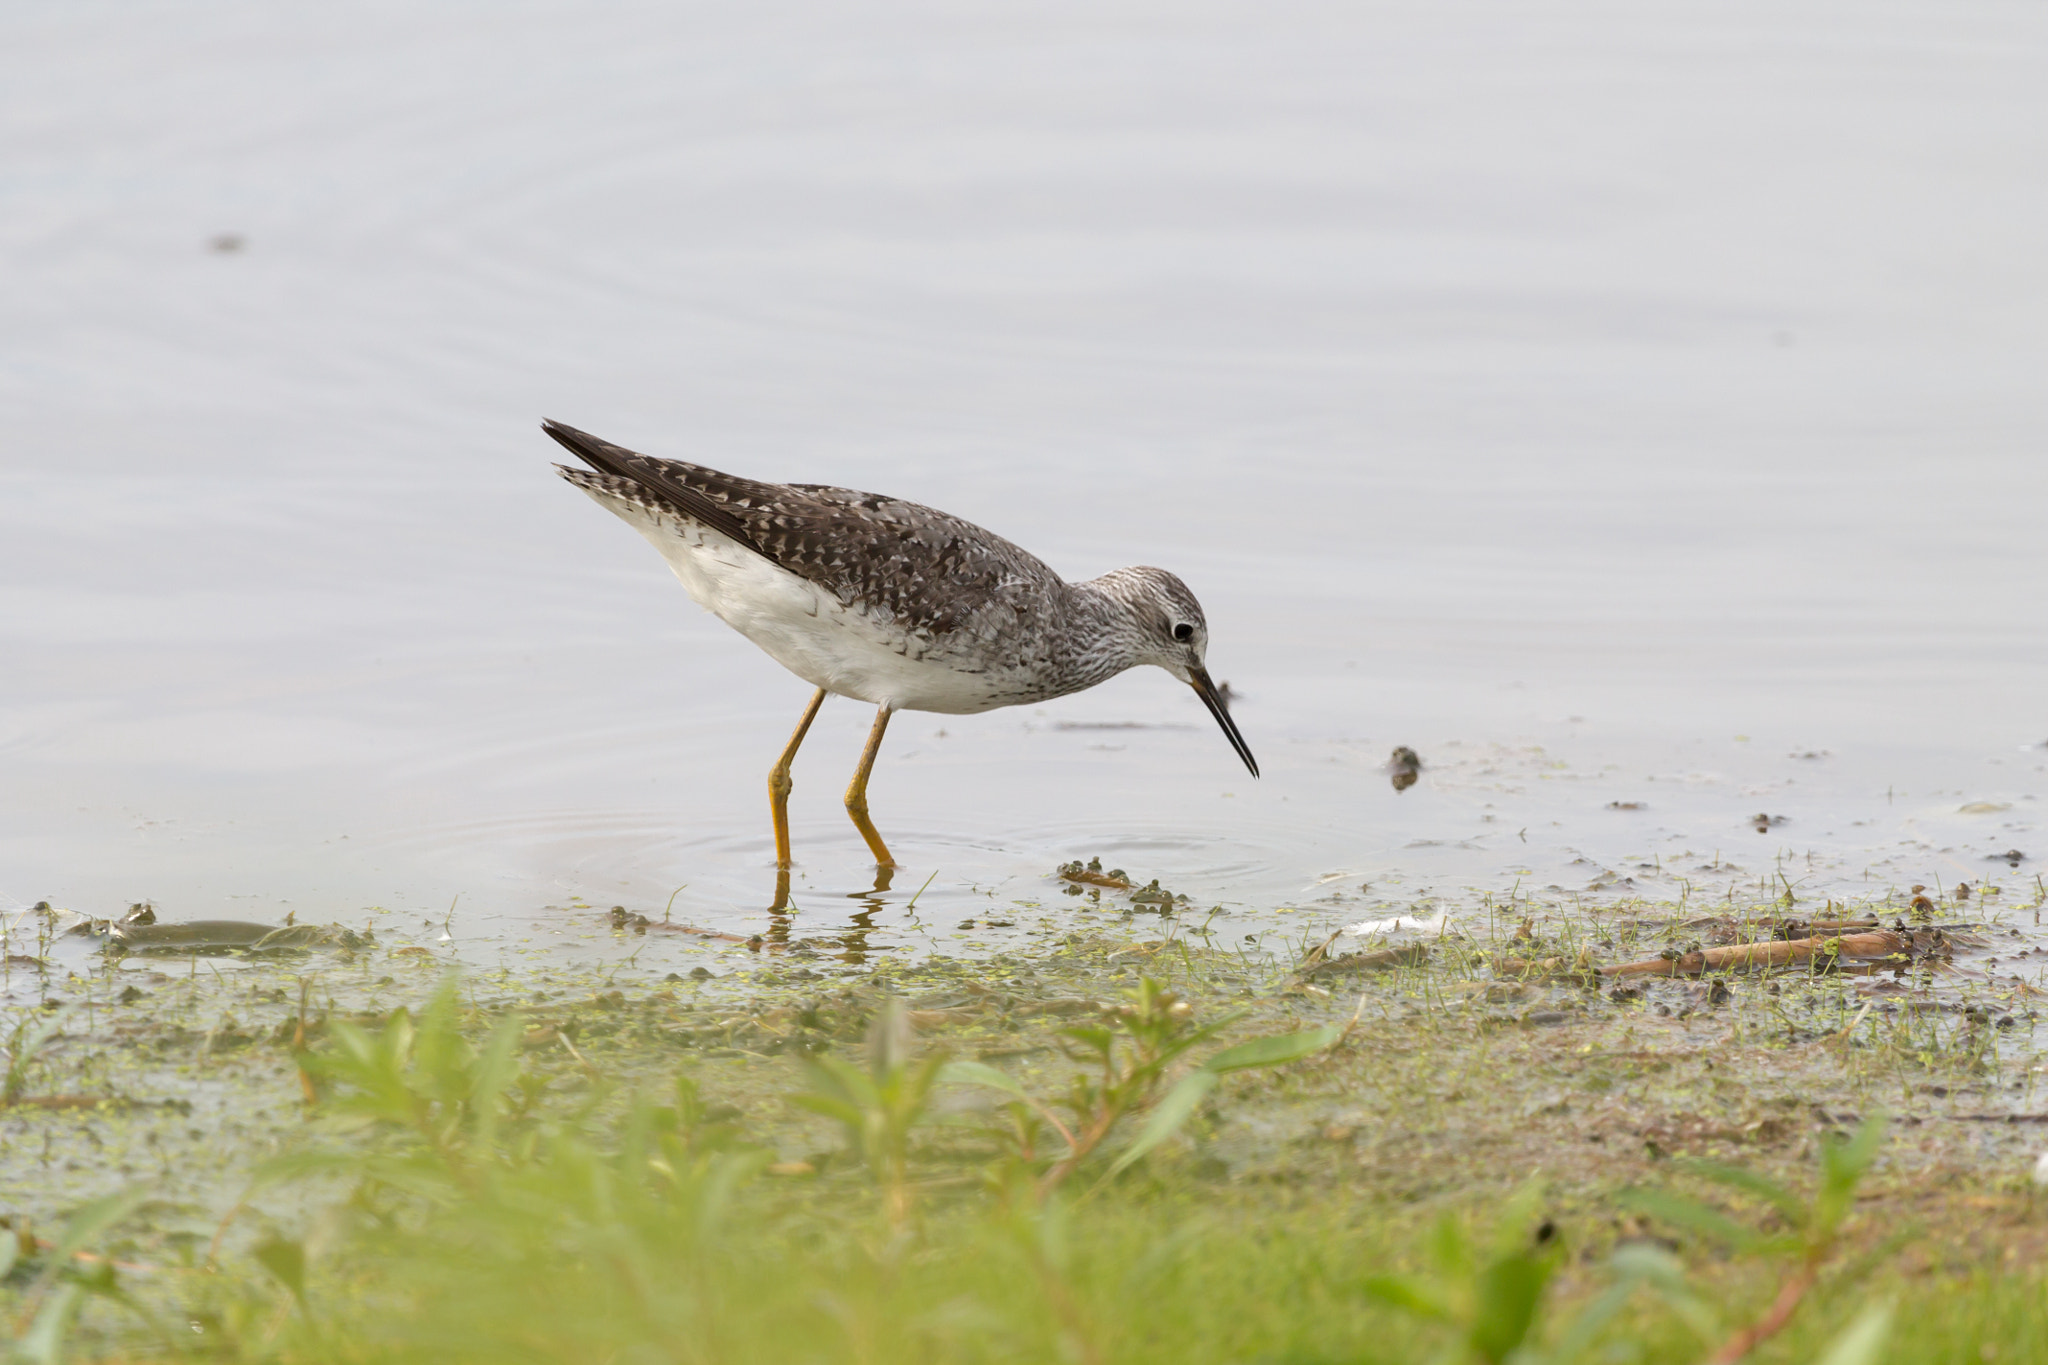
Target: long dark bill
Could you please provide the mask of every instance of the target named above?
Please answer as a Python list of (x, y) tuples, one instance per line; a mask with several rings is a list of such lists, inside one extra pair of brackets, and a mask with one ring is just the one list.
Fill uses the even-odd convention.
[(1218, 722), (1236, 753), (1242, 760), (1254, 778), (1259, 777), (1259, 768), (1252, 754), (1229, 714), (1225, 704), (1205, 669), (1197, 667), (1191, 671), (1191, 686)]

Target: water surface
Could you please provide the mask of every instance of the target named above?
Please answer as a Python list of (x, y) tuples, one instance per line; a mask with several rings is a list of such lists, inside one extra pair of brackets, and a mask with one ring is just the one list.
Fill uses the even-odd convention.
[[(465, 954), (631, 951), (665, 970), (684, 949), (613, 944), (580, 907), (622, 905), (747, 935), (764, 929), (774, 876), (763, 779), (808, 690), (688, 601), (646, 544), (552, 475), (539, 417), (757, 477), (839, 483), (921, 500), (991, 526), (1075, 577), (1138, 561), (1174, 568), (1199, 594), (1264, 780), (1250, 781), (1190, 693), (1154, 670), (1037, 709), (896, 720), (870, 798), (903, 869), (882, 892), (837, 801), (870, 718), (852, 702), (828, 705), (795, 770), (795, 927), (878, 951), (987, 951), (1091, 913), (1046, 874), (1089, 854), (1180, 891), (1232, 932), (1299, 933), (1421, 899), (1520, 886), (1546, 895), (1721, 894), (1786, 874), (1819, 897), (2037, 871), (2048, 722), (2048, 422), (2044, 15), (2003, 5), (1552, 5), (1529, 15), (1463, 5), (754, 6), (70, 4), (28, 2), (0, 17), (0, 402), (0, 911), (42, 900), (96, 915), (148, 898), (167, 916), (401, 923)], [(1396, 743), (1423, 754), (1422, 782), (1396, 794), (1380, 767)]]

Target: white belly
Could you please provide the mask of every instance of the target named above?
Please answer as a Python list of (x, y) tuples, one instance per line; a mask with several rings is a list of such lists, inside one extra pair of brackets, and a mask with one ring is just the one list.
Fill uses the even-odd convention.
[(959, 671), (939, 661), (914, 658), (912, 644), (899, 632), (878, 625), (865, 614), (841, 604), (835, 595), (696, 522), (655, 513), (594, 489), (584, 491), (630, 524), (656, 547), (691, 597), (799, 677), (834, 694), (890, 707), (966, 715), (999, 706), (988, 678)]

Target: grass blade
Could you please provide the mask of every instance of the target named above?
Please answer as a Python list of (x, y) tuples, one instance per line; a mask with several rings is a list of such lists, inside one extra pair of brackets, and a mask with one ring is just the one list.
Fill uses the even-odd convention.
[(1156, 1147), (1180, 1127), (1220, 1081), (1217, 1073), (1202, 1068), (1187, 1075), (1154, 1106), (1139, 1134), (1112, 1165), (1107, 1175), (1113, 1178)]
[(1283, 1064), (1305, 1058), (1328, 1047), (1344, 1034), (1342, 1026), (1330, 1025), (1301, 1032), (1256, 1039), (1229, 1048), (1207, 1059), (1202, 1065), (1202, 1071), (1217, 1074), (1242, 1069)]

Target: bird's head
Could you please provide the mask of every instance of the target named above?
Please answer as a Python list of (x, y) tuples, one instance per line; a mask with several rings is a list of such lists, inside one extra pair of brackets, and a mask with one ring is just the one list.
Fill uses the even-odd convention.
[(1116, 595), (1125, 605), (1136, 637), (1132, 644), (1134, 663), (1158, 666), (1192, 687), (1219, 723), (1232, 746), (1254, 777), (1259, 775), (1258, 765), (1228, 712), (1225, 697), (1211, 679), (1204, 664), (1209, 632), (1202, 607), (1183, 581), (1165, 569), (1136, 567), (1116, 571), (1105, 578), (1116, 580)]

